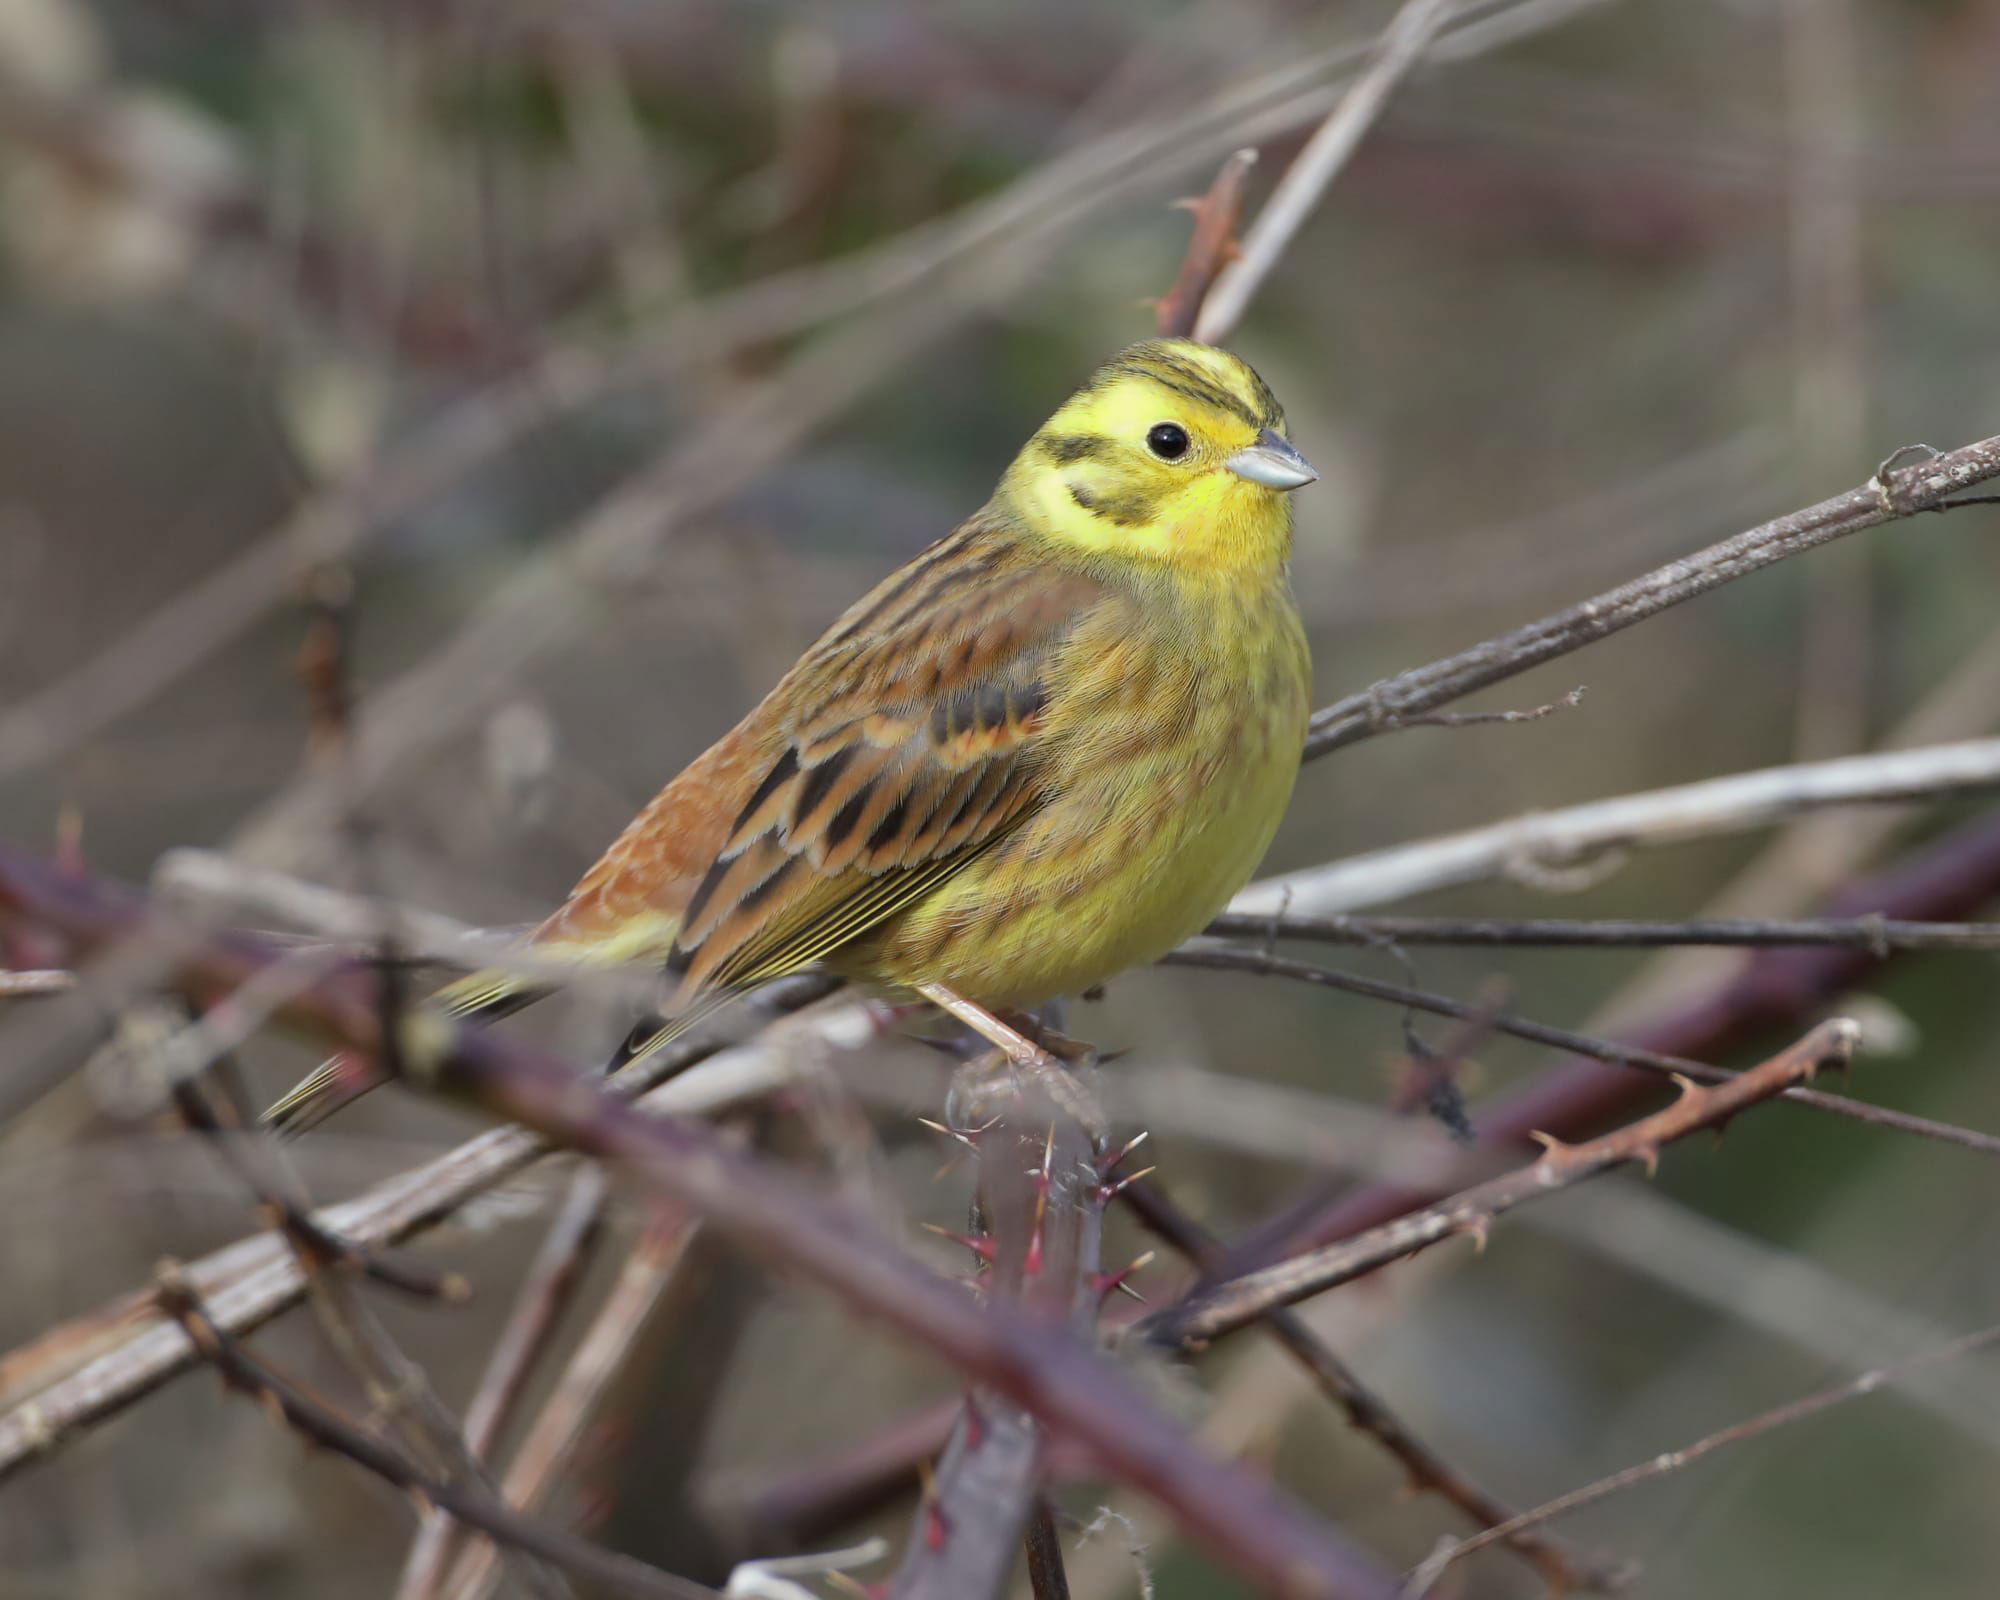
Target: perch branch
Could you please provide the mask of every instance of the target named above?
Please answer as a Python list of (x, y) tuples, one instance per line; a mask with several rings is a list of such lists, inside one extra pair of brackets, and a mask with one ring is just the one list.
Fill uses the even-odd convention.
[[(1003, 1394), (1088, 1448), (1106, 1470), (1160, 1502), (1189, 1534), (1253, 1586), (1290, 1600), (1359, 1596), (1391, 1600), (1395, 1586), (1375, 1562), (1247, 1472), (1203, 1455), (1113, 1367), (1073, 1338), (1006, 1306), (976, 1304), (962, 1289), (921, 1268), (859, 1218), (763, 1164), (739, 1157), (702, 1125), (646, 1115), (565, 1065), (489, 1033), (459, 1030), (432, 1014), (418, 1014), (395, 1041), (406, 1075), (437, 1092), (460, 1097), (580, 1152), (617, 1161), (664, 1197), (713, 1223), (721, 1233), (834, 1292), (853, 1309), (942, 1356), (979, 1384)], [(148, 921), (139, 898), (0, 848), (0, 917), (57, 931), (86, 952), (131, 936)], [(384, 1051), (374, 973), (346, 972), (321, 981), (288, 1004), (287, 1015), (344, 1047), (375, 1055)], [(181, 946), (175, 961), (180, 988), (198, 997), (218, 997), (280, 957), (269, 942), (219, 936)]]

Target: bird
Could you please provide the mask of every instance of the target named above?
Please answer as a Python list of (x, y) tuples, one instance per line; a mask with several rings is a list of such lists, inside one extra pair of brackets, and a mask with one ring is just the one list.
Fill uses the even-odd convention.
[[(551, 991), (547, 963), (662, 969), (671, 996), (650, 1048), (717, 1000), (816, 967), (885, 992), (921, 995), (1000, 1039), (1024, 1008), (1089, 989), (1160, 956), (1207, 924), (1258, 867), (1290, 802), (1310, 711), (1310, 656), (1290, 582), (1291, 492), (1315, 480), (1268, 385), (1238, 356), (1185, 338), (1136, 343), (1107, 359), (1024, 445), (983, 507), (852, 604), (736, 726), (667, 783), (525, 940), (523, 964), (475, 973), (438, 991), (436, 1002), (457, 1019), (495, 1019)], [(322, 1067), (265, 1114), (293, 1128), (358, 1092), (337, 1060)]]

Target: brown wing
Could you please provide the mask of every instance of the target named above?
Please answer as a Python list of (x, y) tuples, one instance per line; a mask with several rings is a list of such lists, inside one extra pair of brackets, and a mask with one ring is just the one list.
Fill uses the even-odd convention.
[(758, 710), (767, 762), (683, 912), (672, 965), (685, 974), (684, 992), (757, 983), (816, 962), (948, 878), (1031, 812), (1041, 799), (1041, 749), (1051, 658), (1078, 618), (1105, 597), (1099, 583), (1029, 563), (1005, 536), (972, 524), (928, 551), (861, 601), (814, 646)]

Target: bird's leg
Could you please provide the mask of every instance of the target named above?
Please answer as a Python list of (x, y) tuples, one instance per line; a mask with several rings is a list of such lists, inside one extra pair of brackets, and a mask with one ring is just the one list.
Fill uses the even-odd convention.
[(1088, 1088), (1070, 1073), (1063, 1061), (1008, 1021), (941, 984), (925, 983), (915, 986), (931, 1002), (995, 1046), (1015, 1069), (1035, 1082), (1064, 1111), (1074, 1118), (1100, 1145), (1109, 1129), (1107, 1119)]
[(1052, 1006), (1050, 1021), (1031, 1013), (999, 1009), (992, 1013), (1072, 1070), (1081, 1071), (1107, 1060), (1093, 1045), (1063, 1033), (1054, 1023), (1060, 1020), (1061, 1012)]

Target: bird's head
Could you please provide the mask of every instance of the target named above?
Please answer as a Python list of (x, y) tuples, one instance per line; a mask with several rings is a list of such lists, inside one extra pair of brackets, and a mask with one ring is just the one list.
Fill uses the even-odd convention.
[(1189, 567), (1264, 568), (1283, 566), (1291, 547), (1288, 493), (1318, 476), (1286, 439), (1283, 412), (1267, 385), (1245, 362), (1219, 349), (1180, 338), (1136, 343), (1107, 361), (1028, 443), (1003, 478), (999, 500), (1041, 535), (1085, 553)]

